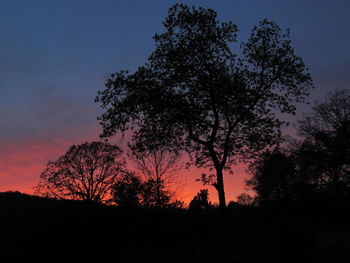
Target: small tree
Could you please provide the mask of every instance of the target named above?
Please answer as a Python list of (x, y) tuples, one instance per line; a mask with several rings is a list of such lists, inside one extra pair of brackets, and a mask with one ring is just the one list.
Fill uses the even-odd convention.
[(242, 206), (252, 206), (254, 203), (254, 197), (253, 197), (250, 195), (246, 193), (241, 193), (241, 194), (237, 196), (237, 203)]
[(96, 99), (105, 111), (100, 118), (103, 129), (102, 137), (112, 136), (118, 131), (134, 130), (134, 139), (141, 145), (155, 146), (164, 145), (173, 149), (186, 151), (191, 157), (190, 163), (200, 167), (206, 167), (214, 170), (214, 180), (212, 184), (218, 192), (220, 207), (225, 209), (224, 172), (242, 157), (249, 158), (273, 142), (280, 132), (281, 127), (284, 123), (277, 118), (277, 112), (293, 114), (295, 110), (295, 102), (303, 102), (313, 84), (301, 58), (295, 55), (289, 36), (289, 31), (282, 30), (276, 23), (266, 20), (261, 21), (252, 31), (250, 39), (241, 45), (242, 56), (235, 55), (231, 49), (232, 44), (236, 42), (237, 26), (230, 22), (218, 22), (215, 10), (191, 7), (181, 4), (177, 4), (169, 9), (168, 16), (163, 24), (166, 30), (164, 33), (155, 35), (156, 48), (149, 58), (147, 63), (132, 74), (122, 71), (112, 74), (106, 83), (106, 89), (99, 92)]
[(130, 157), (134, 162), (138, 173), (143, 180), (142, 193), (143, 198), (142, 202), (144, 206), (162, 208), (171, 206), (177, 202), (176, 197), (180, 187), (181, 187), (181, 182), (177, 173), (180, 169), (179, 161), (180, 157), (176, 152), (170, 152), (164, 147), (160, 147), (157, 149), (153, 148), (148, 150), (144, 150), (140, 151), (140, 148), (135, 145), (129, 145), (131, 149)]
[(189, 205), (189, 209), (192, 210), (207, 209), (211, 207), (212, 206), (210, 201), (209, 200), (209, 194), (208, 189), (201, 189), (191, 201)]
[(45, 170), (41, 173), (39, 183), (35, 188), (35, 193), (43, 196), (61, 199), (69, 199), (91, 201), (100, 203), (105, 201), (110, 197), (112, 185), (116, 182), (116, 178), (122, 174), (124, 170), (124, 163), (121, 159), (122, 150), (117, 146), (104, 142), (93, 142), (89, 143), (85, 143), (71, 146), (67, 152), (55, 161), (49, 161)]
[(292, 198), (292, 189), (296, 178), (294, 165), (290, 158), (281, 152), (277, 151), (272, 152), (266, 152), (249, 167), (249, 171), (253, 174), (252, 178), (246, 181), (246, 185), (257, 194), (257, 201), (261, 204), (272, 202), (279, 202), (290, 201)]
[(124, 207), (137, 207), (141, 206), (142, 197), (143, 189), (143, 185), (141, 179), (133, 173), (125, 173), (119, 178), (112, 188), (112, 194), (114, 202), (119, 206)]

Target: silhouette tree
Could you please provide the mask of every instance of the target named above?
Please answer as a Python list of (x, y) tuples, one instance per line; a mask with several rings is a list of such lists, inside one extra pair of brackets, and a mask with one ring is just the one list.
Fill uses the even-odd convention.
[(287, 157), (292, 159), (294, 163), (295, 173), (294, 184), (292, 188), (293, 196), (295, 201), (299, 201), (303, 202), (307, 199), (310, 200), (310, 197), (316, 197), (321, 193), (325, 192), (324, 178), (323, 173), (325, 163), (322, 161), (324, 154), (323, 150), (317, 145), (308, 140), (304, 140), (300, 142), (295, 141), (291, 147), (291, 154)]
[(192, 210), (207, 209), (211, 207), (212, 206), (210, 201), (209, 200), (209, 194), (208, 189), (201, 189), (191, 201), (189, 205), (189, 209)]
[(164, 145), (174, 150), (184, 150), (190, 155), (190, 164), (215, 170), (213, 185), (218, 192), (220, 207), (225, 209), (224, 171), (241, 158), (252, 156), (274, 141), (284, 123), (277, 118), (277, 112), (294, 113), (295, 107), (294, 102), (303, 102), (312, 86), (312, 81), (301, 58), (295, 55), (289, 37), (289, 30), (284, 31), (274, 22), (263, 20), (252, 31), (250, 39), (241, 45), (242, 53), (241, 57), (232, 53), (231, 46), (236, 40), (237, 26), (230, 22), (218, 22), (215, 10), (191, 7), (179, 3), (169, 9), (168, 16), (164, 22), (166, 32), (153, 36), (157, 46), (145, 65), (132, 74), (126, 71), (121, 71), (111, 75), (106, 82), (106, 88), (98, 93), (96, 100), (105, 111), (100, 118), (103, 129), (102, 137), (113, 136), (118, 130), (123, 131), (133, 129), (133, 139), (143, 146), (156, 147)]
[(143, 200), (142, 202), (144, 206), (162, 208), (172, 206), (177, 202), (176, 198), (177, 192), (181, 186), (181, 182), (177, 173), (180, 169), (178, 153), (168, 151), (164, 146), (157, 149), (153, 148), (140, 151), (140, 148), (135, 145), (129, 145), (132, 150), (130, 156), (134, 162), (138, 173), (143, 180), (142, 191)]
[(246, 193), (241, 193), (241, 194), (237, 196), (237, 203), (242, 206), (250, 206), (254, 204), (254, 197), (253, 197), (250, 195)]
[(321, 185), (327, 185), (333, 188), (335, 192), (340, 193), (344, 191), (344, 187), (348, 186), (350, 182), (350, 95), (348, 90), (337, 90), (328, 94), (328, 95), (323, 103), (316, 103), (311, 113), (305, 116), (299, 123), (299, 132), (305, 139), (303, 146), (299, 153), (299, 159), (301, 162), (300, 172), (304, 174), (308, 174), (313, 176), (313, 181)]
[(112, 188), (112, 194), (114, 202), (119, 206), (124, 207), (137, 207), (141, 206), (143, 185), (141, 179), (133, 173), (125, 173), (119, 178)]
[(115, 182), (117, 177), (124, 172), (124, 162), (120, 159), (122, 151), (118, 146), (103, 142), (93, 142), (89, 143), (85, 143), (71, 146), (67, 152), (55, 161), (49, 161), (45, 170), (41, 173), (39, 183), (35, 188), (35, 193), (43, 196), (61, 199), (71, 199), (98, 202), (103, 202), (110, 197), (110, 191), (112, 186)]
[(292, 191), (296, 178), (294, 164), (290, 158), (281, 152), (277, 151), (271, 152), (267, 151), (249, 167), (249, 171), (254, 175), (250, 179), (246, 181), (246, 185), (258, 194), (256, 198), (259, 204), (264, 204), (274, 202), (278, 202), (278, 203), (292, 200)]

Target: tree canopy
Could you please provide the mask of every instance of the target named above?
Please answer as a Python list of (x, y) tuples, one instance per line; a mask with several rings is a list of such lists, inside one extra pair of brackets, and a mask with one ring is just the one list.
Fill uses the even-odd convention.
[(193, 198), (189, 204), (189, 208), (190, 210), (194, 210), (209, 209), (212, 205), (210, 201), (209, 200), (209, 194), (208, 189), (201, 189)]
[(112, 136), (118, 131), (133, 130), (133, 139), (142, 148), (158, 147), (162, 145), (178, 151), (186, 151), (191, 158), (190, 162), (198, 167), (207, 167), (215, 170), (214, 180), (213, 184), (218, 191), (221, 208), (226, 206), (224, 187), (223, 170), (228, 169), (241, 157), (248, 158), (272, 143), (278, 135), (284, 122), (278, 119), (277, 113), (295, 113), (295, 102), (303, 102), (312, 86), (311, 78), (301, 58), (295, 55), (289, 36), (289, 30), (282, 30), (275, 22), (263, 20), (254, 28), (248, 41), (240, 44), (240, 51), (234, 52), (233, 46), (237, 41), (237, 26), (231, 22), (219, 22), (215, 10), (191, 7), (181, 4), (177, 4), (170, 8), (167, 17), (163, 23), (166, 32), (154, 36), (156, 46), (145, 65), (141, 66), (133, 73), (123, 70), (113, 74), (107, 79), (106, 88), (98, 93), (96, 99), (104, 111), (100, 118), (103, 129), (102, 137)]
[(122, 207), (133, 208), (141, 206), (142, 194), (142, 189), (143, 187), (141, 179), (133, 173), (126, 173), (122, 175), (112, 187), (112, 192), (113, 200), (117, 205)]
[(246, 185), (256, 193), (256, 198), (259, 204), (287, 202), (292, 200), (292, 193), (294, 185), (296, 182), (296, 177), (294, 163), (291, 157), (281, 152), (276, 150), (272, 152), (267, 151), (248, 168), (252, 175), (250, 179), (246, 181)]
[(350, 181), (350, 95), (348, 90), (336, 90), (328, 94), (328, 95), (322, 103), (316, 103), (311, 113), (305, 115), (299, 123), (299, 132), (305, 139), (299, 154), (300, 163), (301, 167), (300, 171), (305, 175), (319, 184), (328, 185), (333, 185), (340, 194), (340, 187), (349, 185)]
[(179, 203), (176, 199), (182, 185), (182, 181), (178, 173), (181, 168), (179, 153), (167, 151), (168, 149), (161, 147), (157, 149), (153, 148), (146, 151), (139, 151), (139, 147), (135, 145), (129, 145), (131, 150), (130, 157), (135, 165), (136, 171), (143, 181), (143, 203), (145, 206), (162, 208), (172, 206), (172, 204)]
[(67, 152), (55, 161), (49, 161), (45, 170), (41, 173), (39, 183), (36, 187), (36, 193), (43, 196), (61, 199), (69, 199), (90, 201), (100, 203), (106, 201), (110, 196), (110, 191), (115, 182), (117, 177), (124, 173), (124, 162), (121, 158), (122, 151), (118, 146), (110, 144), (106, 142), (86, 142), (86, 143), (71, 146)]

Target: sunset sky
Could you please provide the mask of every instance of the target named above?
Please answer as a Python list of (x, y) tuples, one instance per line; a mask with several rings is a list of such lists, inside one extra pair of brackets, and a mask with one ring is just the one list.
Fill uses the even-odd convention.
[[(221, 22), (230, 20), (238, 25), (239, 30), (238, 41), (244, 41), (248, 37), (251, 28), (264, 18), (274, 20), (283, 28), (291, 28), (291, 35), (296, 54), (302, 57), (305, 63), (310, 69), (316, 87), (310, 98), (310, 102), (322, 99), (326, 93), (336, 88), (349, 88), (350, 76), (350, 20), (349, 16), (350, 0), (326, 1), (297, 0), (291, 1), (247, 0), (235, 1), (223, 0), (181, 1), (151, 0), (147, 1), (91, 0), (74, 1), (70, 0), (34, 0), (30, 1), (2, 0), (0, 6), (0, 191), (17, 190), (27, 193), (33, 193), (32, 188), (38, 181), (40, 173), (44, 168), (48, 160), (55, 160), (73, 144), (77, 144), (87, 141), (97, 140), (101, 129), (96, 118), (100, 113), (99, 106), (93, 102), (97, 91), (104, 88), (104, 82), (107, 75), (121, 69), (133, 70), (144, 63), (155, 46), (151, 36), (164, 30), (161, 23), (167, 15), (167, 8), (178, 2), (215, 9)], [(234, 199), (244, 188), (243, 181), (246, 177), (244, 166), (239, 166), (233, 175), (226, 175), (226, 192), (228, 201)], [(199, 177), (201, 171), (191, 170), (182, 172), (187, 182), (181, 197), (188, 202), (203, 185), (193, 180)], [(217, 201), (216, 192), (210, 189), (210, 200)], [(299, 107), (298, 116), (309, 109), (306, 105)], [(113, 138), (113, 142), (126, 145), (117, 138)]]

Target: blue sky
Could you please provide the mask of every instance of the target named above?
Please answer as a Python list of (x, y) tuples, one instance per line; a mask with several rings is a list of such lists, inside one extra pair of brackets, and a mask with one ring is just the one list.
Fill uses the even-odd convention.
[[(94, 101), (97, 90), (103, 89), (105, 77), (112, 72), (122, 69), (133, 70), (144, 63), (154, 46), (152, 36), (163, 31), (161, 23), (166, 16), (168, 8), (178, 2), (215, 9), (218, 13), (219, 20), (232, 21), (238, 25), (239, 30), (238, 41), (244, 40), (249, 36), (251, 28), (264, 18), (274, 20), (283, 28), (291, 28), (291, 37), (297, 54), (302, 57), (309, 68), (314, 80), (316, 88), (313, 92), (310, 101), (319, 100), (329, 91), (336, 88), (348, 88), (350, 76), (350, 44), (349, 19), (350, 1), (341, 0), (335, 1), (288, 0), (278, 1), (267, 0), (223, 1), (170, 1), (160, 0), (140, 1), (79, 0), (11, 1), (1, 0), (0, 6), (0, 190), (26, 189), (37, 181), (40, 170), (44, 167), (48, 159), (54, 159), (65, 151), (70, 144), (97, 139), (100, 128), (96, 119), (100, 111)], [(36, 157), (30, 156), (33, 146), (36, 152)], [(300, 111), (306, 111), (309, 107), (301, 106)], [(232, 184), (238, 184), (240, 179), (233, 179)]]

